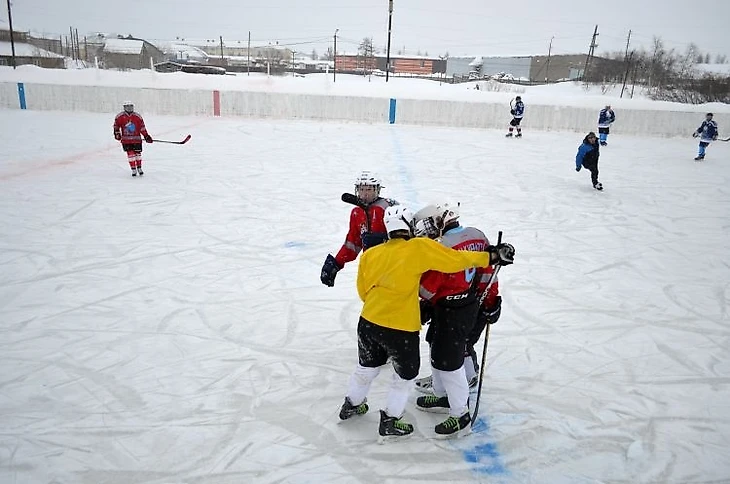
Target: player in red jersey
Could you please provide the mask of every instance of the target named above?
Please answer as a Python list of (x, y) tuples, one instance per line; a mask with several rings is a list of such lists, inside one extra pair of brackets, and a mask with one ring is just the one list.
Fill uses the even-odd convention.
[(328, 254), (321, 271), (321, 282), (330, 287), (334, 286), (336, 274), (343, 268), (346, 263), (355, 260), (360, 252), (379, 244), (387, 240), (387, 233), (383, 219), (385, 209), (398, 203), (394, 200), (380, 197), (380, 192), (383, 187), (380, 178), (375, 174), (369, 171), (364, 171), (355, 179), (355, 194), (363, 206), (357, 206), (352, 209), (350, 216), (349, 228), (345, 241), (335, 257)]
[(142, 164), (142, 137), (148, 144), (154, 141), (147, 131), (142, 116), (134, 111), (134, 104), (130, 101), (123, 102), (123, 111), (116, 115), (113, 126), (114, 138), (122, 143), (122, 148), (127, 154), (129, 164), (132, 171), (132, 176), (143, 175)]
[[(420, 293), (423, 300), (422, 311), (430, 314), (430, 323), (426, 338), (430, 345), (432, 376), (418, 380), (416, 385), (419, 390), (433, 394), (416, 399), (416, 407), (426, 411), (447, 412), (451, 415), (436, 427), (436, 433), (445, 436), (452, 436), (467, 430), (471, 421), (468, 405), (469, 389), (478, 383), (476, 356), (473, 348), (487, 324), (495, 323), (501, 311), (501, 299), (498, 294), (499, 289), (496, 280), (490, 287), (486, 296), (482, 299), (494, 267), (484, 268), (474, 268), (452, 274), (430, 271), (422, 275)], [(458, 208), (444, 205), (430, 205), (417, 212), (414, 218), (416, 235), (437, 239), (444, 245), (453, 249), (479, 252), (488, 251), (489, 241), (481, 229), (460, 226)]]

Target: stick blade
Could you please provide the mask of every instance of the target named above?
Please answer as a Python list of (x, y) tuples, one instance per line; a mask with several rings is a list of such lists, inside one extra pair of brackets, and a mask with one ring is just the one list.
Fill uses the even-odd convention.
[(191, 139), (191, 135), (189, 133), (180, 143), (180, 144), (184, 144), (186, 143)]

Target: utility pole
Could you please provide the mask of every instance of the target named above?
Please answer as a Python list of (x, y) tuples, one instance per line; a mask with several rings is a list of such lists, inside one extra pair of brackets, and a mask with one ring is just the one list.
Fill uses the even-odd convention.
[(586, 62), (584, 68), (583, 79), (585, 82), (587, 75), (589, 66), (593, 56), (595, 49), (597, 46), (596, 42), (596, 38), (599, 34), (598, 33), (598, 25), (596, 25), (594, 31), (589, 49), (589, 52), (586, 58)]
[(16, 58), (15, 54), (14, 35), (12, 20), (11, 5), (10, 0), (7, 0), (7, 5), (9, 24), (10, 35), (11, 45), (12, 65), (15, 70), (16, 67)]
[(224, 53), (223, 40), (221, 35), (220, 38), (220, 49), (221, 55), (220, 53), (221, 61), (221, 67), (223, 67), (224, 63)]
[(248, 31), (248, 35), (247, 56), (247, 75), (250, 76), (250, 60), (251, 40), (251, 33), (252, 32)]
[(392, 22), (393, 0), (389, 0), (389, 10), (388, 29), (387, 42), (386, 65), (386, 82), (388, 82), (390, 69), (390, 58), (391, 42)]
[(339, 29), (336, 29), (334, 35), (334, 43), (333, 64), (333, 83), (336, 82), (336, 69), (337, 47), (337, 36)]
[(625, 56), (626, 70), (624, 77), (620, 98), (622, 98), (626, 85), (630, 69), (631, 59), (633, 56), (633, 52), (631, 53), (631, 57), (629, 57), (629, 49), (631, 34), (631, 30), (629, 30), (627, 39)]
[(549, 50), (547, 59), (546, 64), (546, 70), (545, 81), (546, 85), (550, 81), (549, 76), (549, 69), (551, 54), (552, 44), (554, 39), (554, 35), (551, 39), (549, 46)]

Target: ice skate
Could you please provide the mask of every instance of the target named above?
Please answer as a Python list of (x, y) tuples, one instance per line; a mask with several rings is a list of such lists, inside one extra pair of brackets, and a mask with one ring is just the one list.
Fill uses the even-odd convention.
[(137, 176), (137, 172), (136, 169), (132, 169), (132, 176), (135, 177)]
[(377, 442), (382, 443), (389, 441), (399, 440), (413, 433), (414, 429), (413, 425), (402, 420), (402, 418), (398, 418), (387, 415), (385, 411), (380, 410), (379, 438)]
[(520, 132), (518, 132), (515, 136), (515, 138), (520, 138), (522, 137), (522, 133)]
[(592, 186), (595, 188), (595, 189), (600, 191), (603, 190), (603, 187), (601, 183), (599, 182), (598, 182)]
[(354, 406), (350, 401), (349, 397), (345, 397), (345, 400), (341, 407), (339, 414), (339, 418), (342, 420), (346, 420), (353, 416), (364, 415), (369, 409), (366, 398), (360, 405)]
[(693, 159), (696, 161), (700, 161), (704, 160), (704, 155), (699, 155)]
[(448, 400), (448, 397), (438, 397), (434, 395), (425, 395), (427, 396), (418, 397), (416, 401), (416, 407), (420, 410), (427, 412), (440, 413), (448, 413), (450, 408)]
[(509, 132), (511, 133), (508, 133), (504, 136), (508, 138), (510, 137), (513, 137), (513, 133)]
[(471, 417), (468, 411), (460, 417), (449, 416), (445, 421), (435, 426), (435, 431), (437, 435), (437, 438), (452, 438), (467, 435), (471, 432)]
[(141, 167), (138, 168), (138, 173), (140, 176), (144, 175), (144, 172), (143, 172)]

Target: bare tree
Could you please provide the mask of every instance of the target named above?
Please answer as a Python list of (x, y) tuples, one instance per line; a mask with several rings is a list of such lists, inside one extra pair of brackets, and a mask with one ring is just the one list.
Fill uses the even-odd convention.
[(311, 53), (312, 60), (318, 60), (318, 55), (316, 49), (313, 49)]
[(326, 60), (330, 61), (334, 59), (333, 47), (328, 47), (326, 53), (321, 57), (325, 60)]

